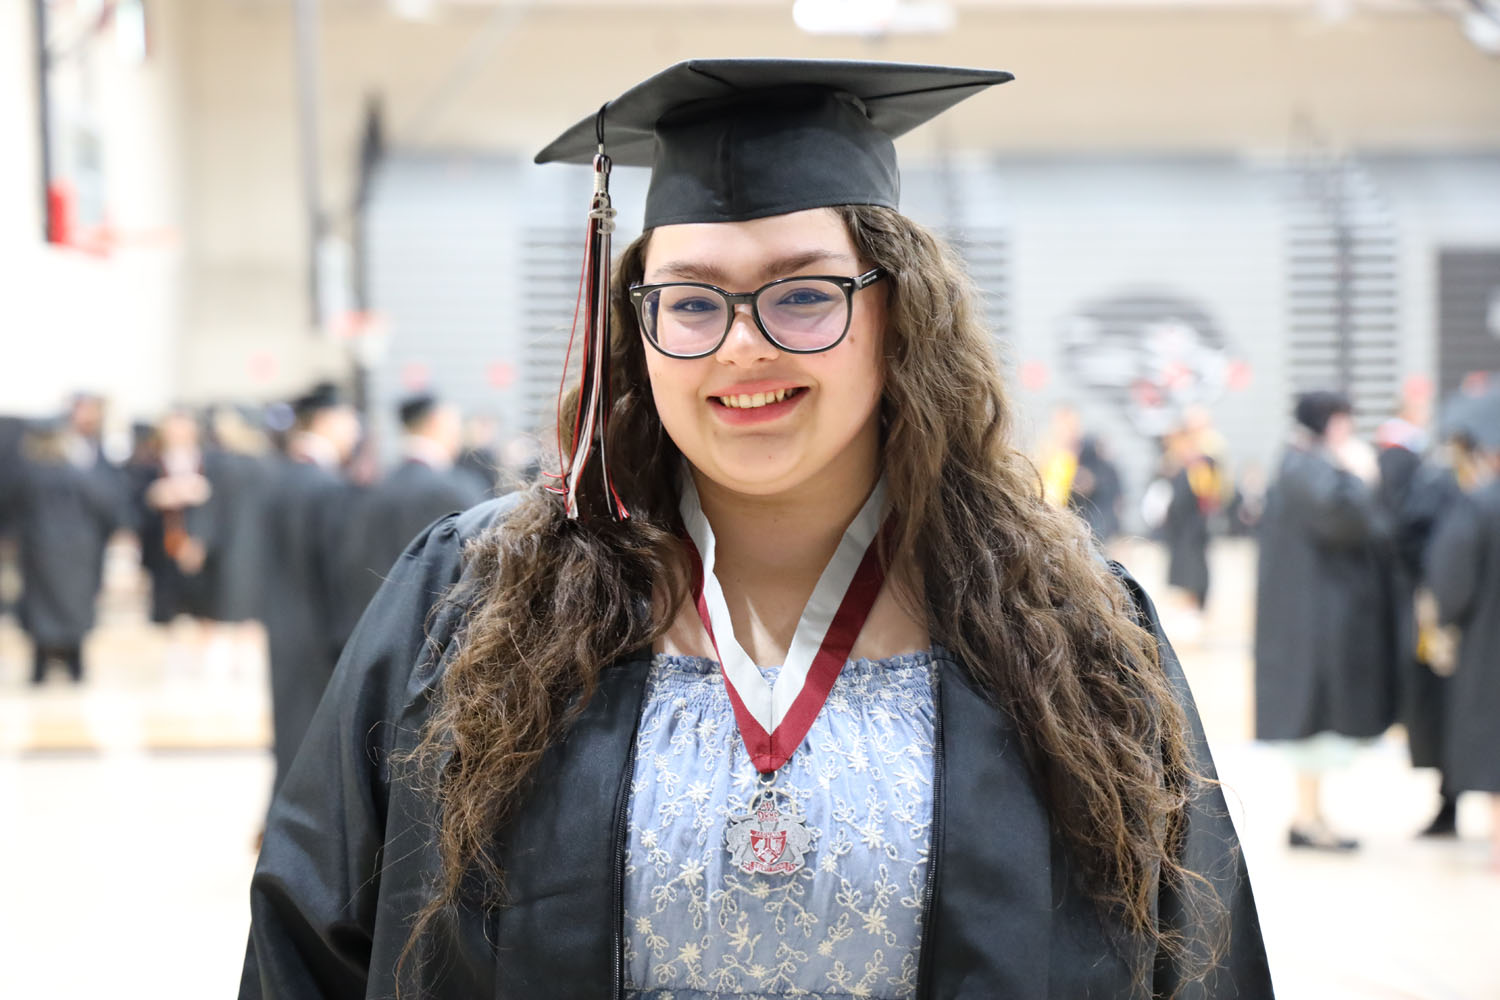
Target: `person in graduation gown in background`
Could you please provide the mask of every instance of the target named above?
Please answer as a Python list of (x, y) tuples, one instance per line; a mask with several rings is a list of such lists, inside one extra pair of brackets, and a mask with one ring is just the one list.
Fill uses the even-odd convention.
[(32, 684), (44, 683), (50, 663), (64, 664), (74, 683), (82, 681), (85, 671), (82, 647), (95, 622), (95, 604), (103, 582), (104, 552), (111, 536), (129, 523), (128, 505), (123, 478), (103, 455), (100, 443), (103, 413), (99, 398), (81, 395), (74, 400), (66, 423), (37, 425), (23, 442), (20, 475), (11, 503), (19, 546), (22, 592), (19, 604), (20, 624), (33, 642)]
[[(1099, 554), (1081, 519), (1044, 501), (1035, 469), (1010, 438), (1013, 416), (975, 291), (952, 250), (899, 212), (893, 138), (1010, 74), (932, 66), (788, 60), (697, 60), (664, 70), (577, 125), (538, 158), (596, 164), (580, 381), (563, 401), (561, 478), (438, 521), (408, 546), (362, 619), (271, 814), (251, 891), (252, 927), (241, 998), (866, 996), (882, 998), (1272, 997), (1248, 876), (1183, 675), (1143, 591)], [(607, 161), (653, 166), (644, 229), (608, 279)]]
[(202, 471), (213, 493), (210, 537), (205, 540), (202, 605), (208, 633), (203, 662), (209, 676), (243, 676), (256, 671), (264, 659), (264, 641), (260, 626), (266, 614), (266, 500), (276, 463), (267, 436), (257, 419), (233, 405), (216, 405), (207, 414), (208, 440), (202, 458)]
[(430, 523), (445, 514), (465, 510), (489, 496), (484, 483), (454, 463), (462, 447), (463, 419), (456, 406), (443, 403), (429, 393), (403, 399), (397, 413), (404, 432), (401, 444), (401, 458), (397, 465), (362, 494), (350, 523), (348, 546), (351, 561), (347, 592), (351, 628), (408, 542)]
[(204, 460), (196, 418), (186, 410), (175, 410), (165, 415), (154, 430), (153, 461), (147, 474), (138, 475), (134, 499), (142, 563), (151, 581), (150, 619), (157, 624), (172, 624), (181, 614), (203, 620), (207, 615), (207, 592), (202, 573), (214, 519), (212, 486), (204, 474)]
[(1085, 435), (1078, 450), (1077, 467), (1068, 501), (1069, 507), (1085, 520), (1101, 544), (1106, 545), (1114, 540), (1121, 532), (1121, 512), (1124, 491), (1118, 467), (1111, 459), (1103, 441), (1096, 435)]
[[(514, 485), (516, 470), (506, 468), (496, 450), (499, 425), (496, 419), (486, 414), (469, 414), (464, 419), (463, 443), (454, 466), (480, 483), (487, 497), (503, 495)], [(539, 469), (523, 470), (519, 478), (523, 482), (532, 481)]]
[(241, 672), (258, 654), (258, 624), (265, 614), (267, 561), (265, 530), (269, 475), (275, 466), (264, 430), (238, 408), (226, 405), (213, 408), (209, 422), (211, 444), (204, 457), (204, 473), (212, 486), (215, 507), (214, 532), (204, 566), (207, 614), (216, 625), (217, 637), (211, 642), (210, 663), (219, 655), (212, 644), (225, 644), (229, 673)]
[[(1169, 555), (1168, 584), (1181, 590), (1188, 600), (1190, 609), (1196, 617), (1204, 611), (1210, 586), (1209, 550), (1213, 518), (1221, 507), (1223, 492), (1219, 461), (1200, 443), (1198, 428), (1186, 423), (1169, 436), (1167, 442), (1170, 494), (1162, 528)], [(1201, 628), (1201, 621), (1195, 621), (1194, 628)]]
[(1469, 490), (1446, 511), (1438, 525), (1427, 554), (1426, 578), (1436, 599), (1441, 620), (1460, 629), (1457, 669), (1452, 676), (1443, 771), (1448, 788), (1455, 793), (1473, 791), (1489, 793), (1492, 802), (1490, 869), (1500, 873), (1500, 589), (1500, 391), (1491, 392), (1475, 413), (1473, 432), (1479, 474)]
[(294, 403), (295, 423), (287, 442), (286, 456), (274, 475), (265, 506), (267, 562), (265, 618), (269, 648), (274, 750), (276, 763), (275, 786), (279, 788), (299, 747), (346, 639), (342, 601), (346, 578), (342, 546), (353, 490), (341, 472), (359, 442), (360, 424), (357, 414), (331, 383), (322, 383)]
[[(0, 416), (0, 569), (10, 560), (14, 551), (16, 526), (15, 512), (24, 466), (22, 455), (22, 444), (26, 436), (27, 423), (22, 417)], [(0, 588), (0, 615), (12, 612), (13, 608), (8, 595)]]
[(1298, 781), (1297, 807), (1287, 838), (1291, 847), (1353, 850), (1358, 841), (1335, 834), (1322, 810), (1322, 777), (1352, 762), (1357, 740), (1378, 738), (1395, 719), (1397, 656), (1407, 634), (1397, 613), (1393, 523), (1375, 494), (1378, 475), (1375, 456), (1354, 437), (1351, 403), (1340, 392), (1318, 391), (1302, 394), (1295, 406), (1296, 429), (1270, 489), (1261, 525), (1254, 648), (1257, 738), (1282, 744), (1293, 761)]
[(1457, 796), (1443, 773), (1450, 680), (1457, 652), (1451, 628), (1442, 627), (1425, 575), (1424, 560), (1437, 524), (1462, 493), (1452, 465), (1446, 460), (1446, 446), (1434, 447), (1428, 428), (1431, 421), (1432, 384), (1427, 378), (1413, 377), (1403, 383), (1403, 402), (1399, 413), (1381, 424), (1375, 435), (1379, 473), (1377, 495), (1394, 528), (1394, 564), (1397, 614), (1406, 628), (1397, 651), (1399, 717), (1406, 730), (1409, 756), (1414, 767), (1435, 768), (1439, 771), (1439, 807), (1420, 835), (1435, 837), (1456, 836)]

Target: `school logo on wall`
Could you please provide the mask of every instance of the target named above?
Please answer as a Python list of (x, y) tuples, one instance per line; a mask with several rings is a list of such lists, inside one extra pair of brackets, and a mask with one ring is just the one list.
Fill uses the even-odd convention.
[(1213, 403), (1229, 389), (1242, 387), (1248, 380), (1248, 365), (1231, 357), (1223, 333), (1207, 308), (1185, 297), (1165, 292), (1127, 292), (1086, 303), (1064, 319), (1060, 341), (1064, 367), (1074, 382), (1115, 407), (1143, 436), (1158, 437), (1172, 429), (1189, 406)]

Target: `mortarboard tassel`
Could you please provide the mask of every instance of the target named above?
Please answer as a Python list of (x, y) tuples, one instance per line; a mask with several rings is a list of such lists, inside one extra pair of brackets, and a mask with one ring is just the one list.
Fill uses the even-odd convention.
[[(564, 384), (581, 317), (583, 321), (583, 349), (578, 404), (574, 419), (571, 450), (563, 453), (559, 436), (559, 455), (571, 456), (567, 469), (553, 476), (562, 482), (552, 490), (564, 496), (566, 514), (570, 518), (580, 517), (579, 493), (592, 451), (597, 447), (605, 497), (613, 518), (621, 521), (630, 517), (614, 486), (606, 457), (607, 424), (611, 406), (609, 359), (611, 238), (616, 214), (608, 190), (611, 161), (604, 151), (603, 128), (604, 107), (597, 115), (598, 150), (594, 158), (594, 186), (586, 232), (584, 259), (573, 325), (563, 371)], [(559, 411), (559, 435), (562, 424)]]

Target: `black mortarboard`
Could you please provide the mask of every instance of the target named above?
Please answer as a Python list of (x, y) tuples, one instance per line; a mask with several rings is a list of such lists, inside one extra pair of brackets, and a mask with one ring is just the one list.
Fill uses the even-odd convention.
[(291, 404), (298, 421), (305, 421), (318, 411), (337, 407), (343, 404), (342, 396), (336, 384), (325, 381), (317, 384)]
[(644, 228), (677, 223), (740, 221), (826, 206), (866, 204), (897, 208), (900, 184), (892, 140), (984, 89), (1014, 78), (1003, 71), (864, 61), (773, 59), (705, 59), (680, 62), (630, 89), (564, 133), (536, 156), (536, 162), (590, 163), (600, 147), (614, 164), (653, 167), (646, 203)]
[(429, 393), (418, 393), (405, 398), (398, 404), (398, 413), (401, 424), (406, 428), (410, 428), (433, 411), (438, 402), (435, 396)]
[(1347, 414), (1352, 412), (1351, 404), (1347, 396), (1341, 393), (1323, 390), (1305, 392), (1297, 398), (1294, 410), (1294, 417), (1299, 424), (1318, 435), (1324, 434), (1330, 421), (1335, 414)]

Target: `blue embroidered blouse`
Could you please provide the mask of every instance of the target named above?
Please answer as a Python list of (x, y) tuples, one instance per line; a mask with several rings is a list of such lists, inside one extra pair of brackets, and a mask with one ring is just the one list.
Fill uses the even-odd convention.
[[(804, 868), (793, 875), (745, 874), (732, 865), (723, 839), (730, 817), (745, 813), (760, 783), (740, 737), (717, 662), (697, 657), (658, 654), (652, 665), (636, 745), (636, 765), (630, 800), (624, 889), (626, 996), (655, 1000), (796, 997), (901, 1000), (915, 996), (933, 798), (934, 666), (927, 652), (846, 663), (802, 746), (776, 775), (775, 788), (796, 801), (815, 837)], [(774, 685), (776, 667), (765, 672)]]

